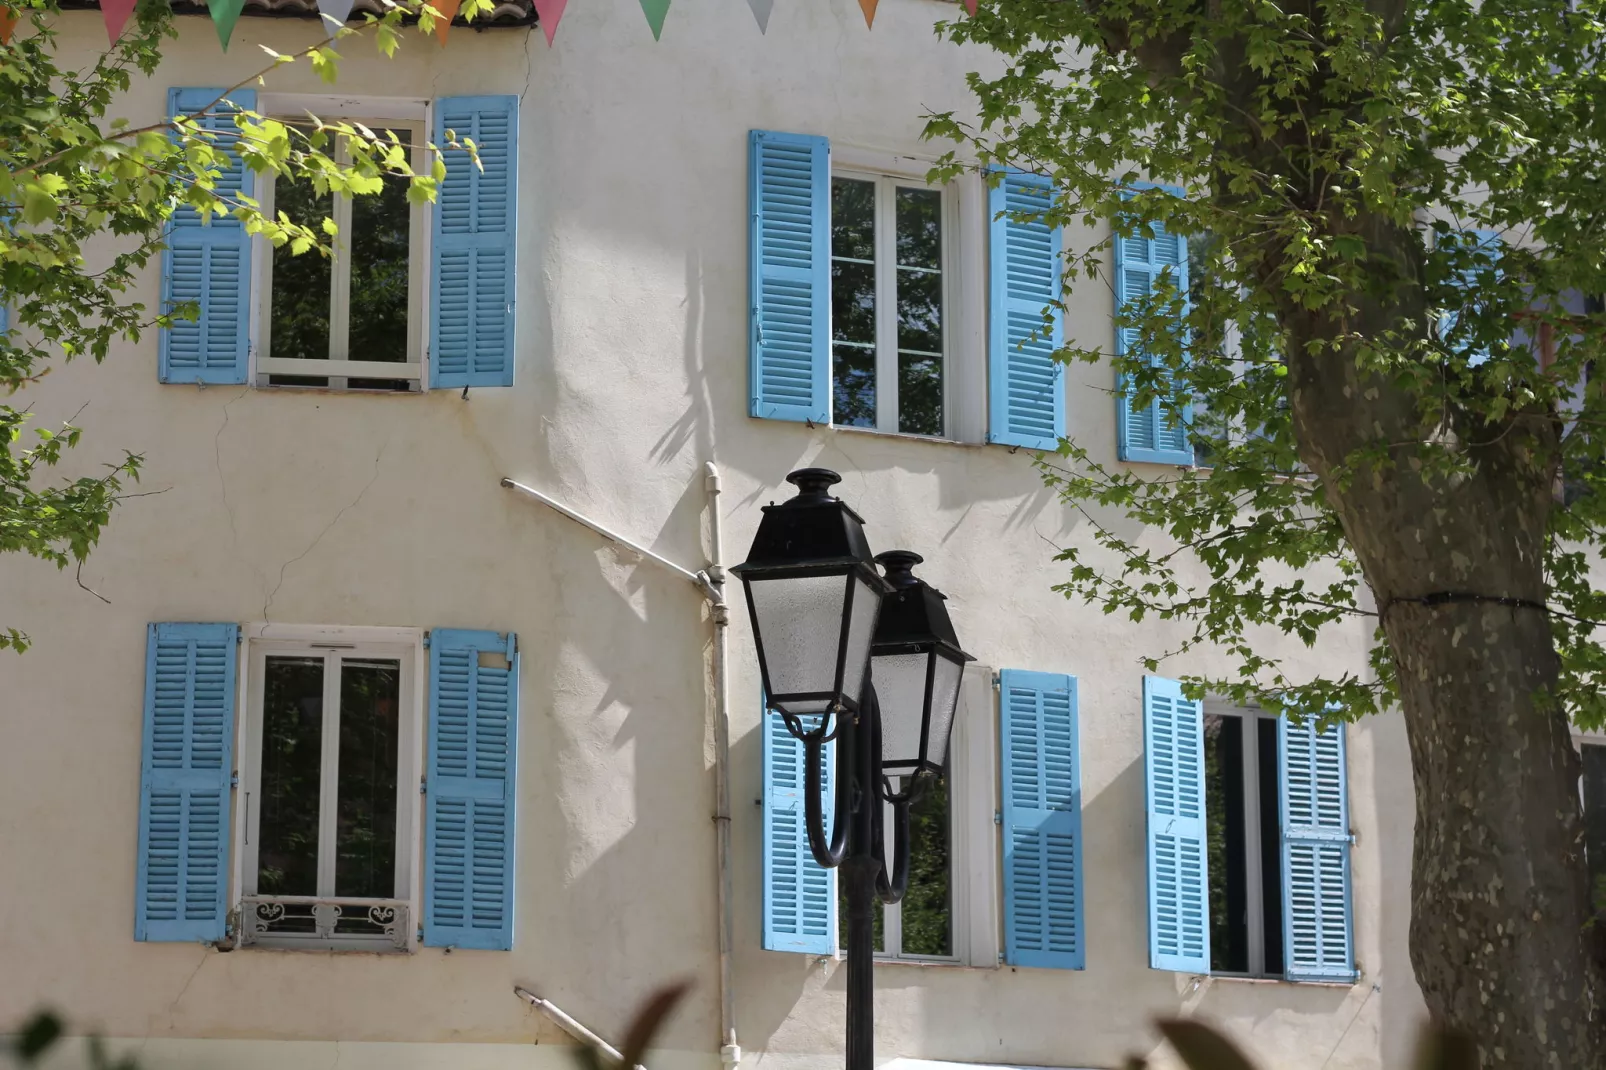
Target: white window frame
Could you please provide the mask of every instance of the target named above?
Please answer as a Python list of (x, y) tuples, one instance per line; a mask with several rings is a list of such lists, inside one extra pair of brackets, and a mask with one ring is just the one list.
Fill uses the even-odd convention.
[[(877, 301), (876, 426), (872, 428), (835, 424), (839, 430), (888, 434), (924, 441), (985, 442), (986, 419), (986, 293), (987, 265), (985, 180), (978, 174), (968, 174), (944, 186), (932, 186), (926, 177), (936, 158), (892, 154), (832, 143), (830, 179), (841, 178), (876, 182), (876, 291)], [(920, 435), (898, 431), (897, 390), (897, 302), (882, 299), (884, 294), (895, 294), (895, 189), (898, 185), (934, 190), (942, 196), (943, 354), (943, 427), (939, 435)], [(834, 403), (834, 330), (831, 326), (831, 396)]]
[[(998, 807), (995, 674), (993, 669), (973, 664), (966, 668), (951, 738), (947, 774), (949, 782), (951, 955), (945, 956), (906, 955), (901, 952), (901, 906), (883, 905), (883, 950), (875, 953), (877, 963), (895, 964), (966, 966), (996, 969), (1001, 962), (999, 928), (1001, 892), (996, 815)], [(891, 864), (893, 828), (887, 808), (885, 856)]]
[[(409, 381), (409, 393), (427, 389), (431, 252), (430, 246), (434, 204), (410, 205), (408, 318), (410, 326), (405, 362), (349, 360), (345, 347), (349, 344), (350, 258), (336, 253), (331, 274), (330, 315), (330, 359), (272, 358), (271, 354), (272, 243), (262, 236), (255, 238), (251, 327), (251, 381), (259, 386), (280, 389), (309, 389), (270, 382), (270, 376), (325, 377), (329, 385), (310, 389), (347, 389), (350, 378)], [(427, 174), (433, 162), (429, 139), (432, 123), (432, 104), (426, 100), (266, 93), (259, 100), (259, 113), (292, 123), (310, 117), (360, 121), (372, 127), (407, 128), (413, 136), (412, 163), (415, 172)], [(332, 218), (338, 226), (337, 247), (351, 232), (351, 197), (335, 195)], [(275, 213), (275, 180), (270, 175), (262, 180), (259, 198), (262, 211), (271, 218)], [(344, 144), (336, 146), (337, 162), (349, 162)]]
[[(1263, 720), (1275, 722), (1278, 717), (1261, 709), (1241, 706), (1207, 697), (1204, 703), (1203, 716), (1216, 715), (1238, 717), (1255, 730), (1242, 732), (1244, 788), (1245, 875), (1248, 883), (1245, 900), (1248, 960), (1248, 971), (1210, 971), (1214, 977), (1285, 980), (1287, 951), (1284, 947), (1285, 974), (1270, 974), (1266, 971), (1265, 944), (1266, 905), (1264, 899), (1263, 847), (1260, 820), (1261, 791), (1259, 753), (1258, 724)], [(1284, 904), (1275, 904), (1279, 925), (1286, 929), (1286, 918), (1282, 915)], [(1278, 761), (1281, 774), (1287, 776), (1279, 748)], [(1208, 852), (1208, 827), (1206, 848)]]
[[(268, 656), (325, 656), (325, 710), (338, 709), (339, 674), (327, 670), (334, 658), (399, 660), (396, 889), (391, 901), (406, 906), (406, 951), (415, 948), (421, 915), (423, 809), (421, 792), (426, 696), (424, 640), (423, 629), (310, 625), (254, 624), (241, 629), (245, 655), (239, 663), (235, 775), (240, 786), (234, 813), (235, 844), (232, 903), (256, 895), (258, 865), (265, 661)], [(333, 854), (325, 858), (325, 844), (331, 844), (336, 808), (327, 788), (338, 776), (338, 745), (328, 745), (332, 733), (338, 742), (338, 718), (324, 718), (319, 880), (333, 892)], [(383, 938), (357, 935), (325, 939), (288, 936), (263, 936), (254, 941), (261, 946), (370, 951), (391, 949)], [(318, 899), (342, 898), (319, 894)]]

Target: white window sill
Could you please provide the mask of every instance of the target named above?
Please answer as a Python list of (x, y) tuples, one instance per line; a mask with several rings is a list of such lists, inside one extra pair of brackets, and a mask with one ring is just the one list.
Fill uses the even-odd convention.
[(1199, 980), (1214, 983), (1224, 983), (1259, 985), (1284, 985), (1306, 987), (1320, 987), (1350, 989), (1361, 983), (1363, 979), (1358, 977), (1355, 981), (1316, 981), (1290, 980), (1284, 977), (1261, 977), (1233, 974), (1211, 974), (1209, 975), (1193, 975)]
[(924, 443), (933, 445), (971, 448), (986, 445), (980, 442), (970, 442), (947, 437), (922, 435), (902, 432), (883, 431), (879, 429), (847, 425), (839, 425), (831, 424), (829, 430), (903, 441)]

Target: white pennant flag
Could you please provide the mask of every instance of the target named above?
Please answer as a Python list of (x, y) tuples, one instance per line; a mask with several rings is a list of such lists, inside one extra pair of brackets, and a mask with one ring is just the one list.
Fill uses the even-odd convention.
[(748, 0), (749, 5), (760, 27), (762, 33), (767, 33), (767, 26), (773, 6), (775, 0)]
[(345, 25), (354, 5), (354, 0), (318, 0), (318, 8), (326, 32), (331, 39)]

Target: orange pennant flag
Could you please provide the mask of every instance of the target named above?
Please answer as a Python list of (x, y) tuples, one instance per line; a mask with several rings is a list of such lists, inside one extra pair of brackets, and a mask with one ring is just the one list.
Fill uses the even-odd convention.
[(440, 13), (434, 28), (436, 34), (442, 46), (445, 45), (452, 22), (460, 8), (462, 0), (432, 0), (431, 6), (435, 7)]
[(20, 18), (19, 14), (10, 7), (0, 5), (0, 44), (9, 44)]
[(867, 28), (873, 28), (873, 24), (879, 0), (858, 0), (867, 24)]

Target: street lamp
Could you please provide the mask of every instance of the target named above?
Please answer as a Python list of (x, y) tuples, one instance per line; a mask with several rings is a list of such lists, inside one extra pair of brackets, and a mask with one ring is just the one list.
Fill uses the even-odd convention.
[[(791, 500), (767, 507), (746, 562), (731, 569), (744, 583), (768, 705), (804, 745), (806, 827), (812, 855), (825, 868), (841, 868), (847, 919), (847, 1021), (846, 1070), (874, 1070), (872, 915), (876, 899), (893, 904), (903, 896), (908, 880), (909, 809), (929, 777), (942, 775), (964, 666), (972, 658), (959, 647), (942, 595), (911, 572), (923, 559), (910, 551), (889, 551), (872, 560), (859, 515), (829, 492), (841, 477), (827, 469), (802, 469), (786, 477), (800, 492)], [(828, 838), (821, 796), (823, 745), (837, 739), (836, 810)], [(882, 802), (893, 806), (894, 856), (890, 870), (885, 860)], [(895, 788), (892, 777), (907, 778)]]

